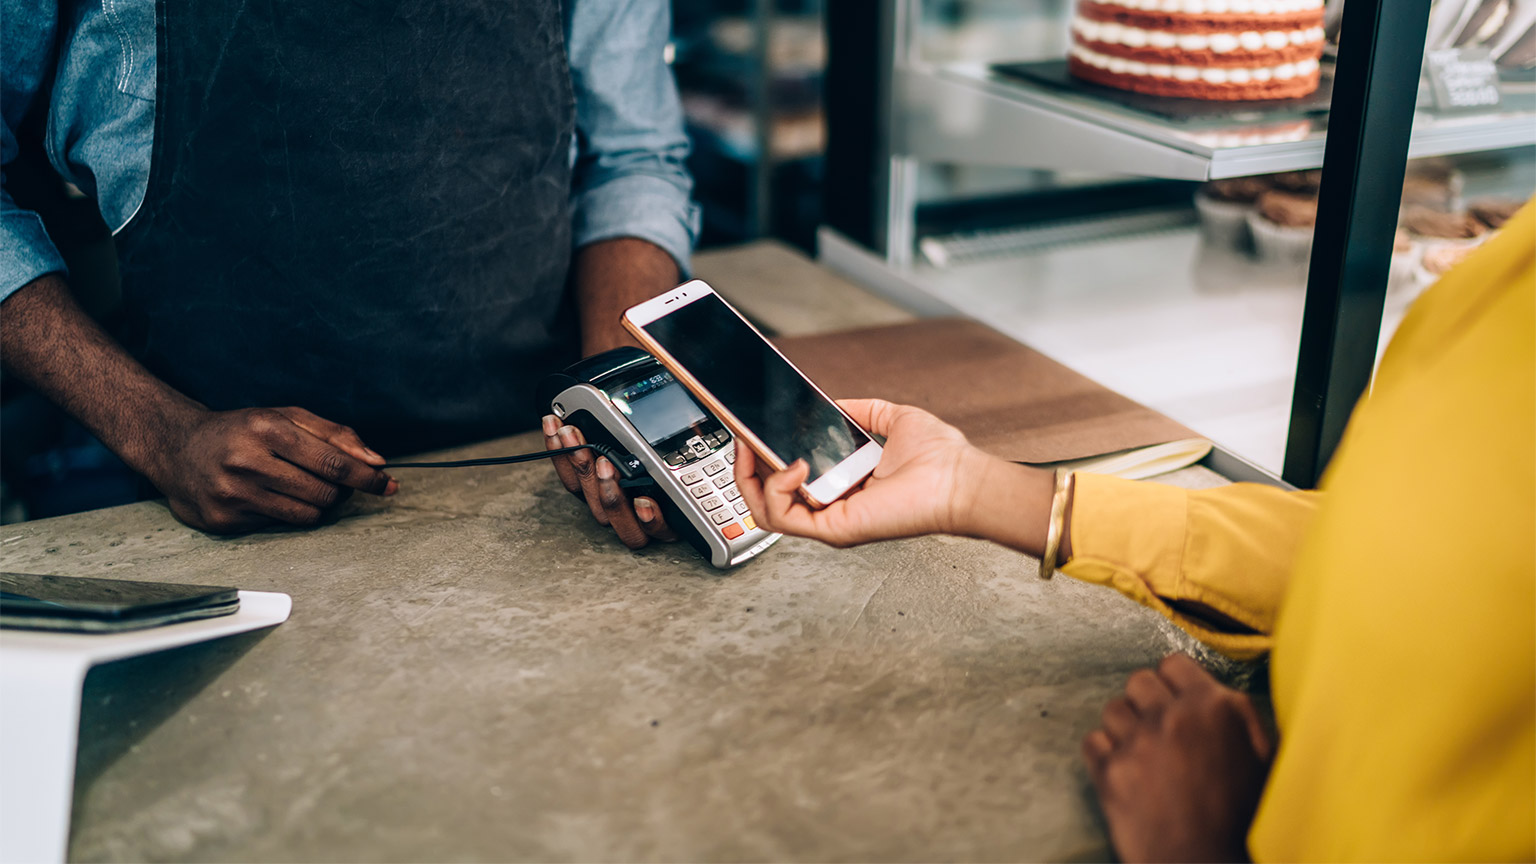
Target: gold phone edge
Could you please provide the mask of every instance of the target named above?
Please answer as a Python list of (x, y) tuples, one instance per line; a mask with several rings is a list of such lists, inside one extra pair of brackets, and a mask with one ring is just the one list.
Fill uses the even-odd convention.
[(726, 424), (734, 434), (744, 439), (757, 456), (765, 461), (775, 472), (785, 470), (787, 464), (740, 421), (737, 417), (714, 398), (701, 383), (683, 368), (681, 364), (644, 331), (643, 327), (633, 323), (626, 315), (622, 320), (622, 325), (640, 342), (642, 347), (651, 353), (684, 384), (691, 393), (705, 403), (706, 407)]

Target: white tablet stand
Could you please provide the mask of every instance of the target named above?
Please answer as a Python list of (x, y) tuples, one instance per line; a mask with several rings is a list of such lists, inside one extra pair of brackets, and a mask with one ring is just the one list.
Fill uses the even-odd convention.
[(280, 624), (290, 616), (291, 600), (287, 594), (239, 591), (240, 607), (236, 614), (122, 633), (86, 634), (0, 629), (0, 862), (63, 862), (67, 854), (83, 686), (87, 672), (95, 665), (198, 643)]

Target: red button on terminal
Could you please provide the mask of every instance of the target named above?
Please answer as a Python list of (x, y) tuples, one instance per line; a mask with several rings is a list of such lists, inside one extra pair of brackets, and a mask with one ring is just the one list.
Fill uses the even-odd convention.
[(724, 527), (722, 533), (726, 539), (734, 539), (743, 535), (745, 531), (741, 523), (733, 523)]

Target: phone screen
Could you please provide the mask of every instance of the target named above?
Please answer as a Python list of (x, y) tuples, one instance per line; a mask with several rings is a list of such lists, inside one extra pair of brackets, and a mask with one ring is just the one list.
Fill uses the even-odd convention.
[(644, 330), (718, 400), (787, 464), (801, 457), (810, 465), (810, 483), (869, 443), (871, 439), (813, 387), (718, 296), (709, 294), (643, 326)]

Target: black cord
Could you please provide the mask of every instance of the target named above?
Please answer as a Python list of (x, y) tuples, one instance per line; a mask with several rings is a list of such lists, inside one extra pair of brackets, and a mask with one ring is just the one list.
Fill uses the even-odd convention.
[(621, 477), (620, 486), (627, 488), (648, 485), (652, 482), (640, 461), (631, 455), (602, 444), (587, 443), (576, 446), (510, 456), (436, 462), (406, 462), (386, 464), (383, 469), (387, 470), (403, 468), (461, 468), (523, 463), (589, 449), (608, 459)]
[(472, 467), (530, 462), (559, 455), (568, 454), (587, 449), (592, 449), (603, 455), (610, 455), (602, 451), (610, 449), (592, 444), (582, 444), (577, 446), (504, 457), (495, 457), (439, 462), (414, 462), (390, 463), (383, 466), (384, 470), (402, 468), (449, 468)]

